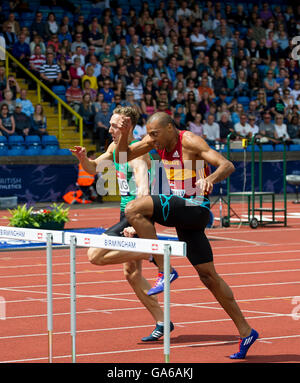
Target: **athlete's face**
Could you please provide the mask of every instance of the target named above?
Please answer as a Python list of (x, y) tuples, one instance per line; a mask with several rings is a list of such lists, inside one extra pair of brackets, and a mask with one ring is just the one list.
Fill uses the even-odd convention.
[(147, 125), (147, 132), (148, 134), (151, 138), (153, 143), (156, 150), (162, 150), (167, 147), (170, 142), (172, 132), (174, 131), (173, 127), (170, 123), (166, 126), (162, 126), (160, 122), (158, 120), (154, 120), (154, 121)]
[(117, 143), (121, 134), (121, 132), (119, 128), (121, 124), (122, 120), (125, 116), (118, 114), (113, 114), (110, 120), (110, 125), (109, 132), (111, 135), (114, 142)]
[(116, 114), (113, 114), (110, 120), (110, 125), (109, 132), (111, 135), (114, 142), (117, 143), (120, 136), (120, 131), (118, 127), (118, 124), (120, 120), (120, 116)]

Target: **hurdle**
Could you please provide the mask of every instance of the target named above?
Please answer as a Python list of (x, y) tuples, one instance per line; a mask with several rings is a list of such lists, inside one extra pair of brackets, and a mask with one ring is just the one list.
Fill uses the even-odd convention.
[(120, 237), (69, 232), (9, 227), (0, 226), (0, 238), (5, 238), (41, 242), (46, 242), (47, 266), (47, 319), (48, 341), (48, 359), (49, 363), (53, 363), (53, 317), (52, 264), (52, 248), (53, 244), (67, 245), (70, 250), (70, 325), (72, 357), (72, 362), (76, 364), (76, 247), (91, 247), (150, 254), (157, 254), (164, 255), (164, 269), (165, 277), (164, 300), (164, 355), (165, 363), (170, 363), (170, 256), (186, 256), (186, 243), (179, 241), (156, 240), (148, 239)]

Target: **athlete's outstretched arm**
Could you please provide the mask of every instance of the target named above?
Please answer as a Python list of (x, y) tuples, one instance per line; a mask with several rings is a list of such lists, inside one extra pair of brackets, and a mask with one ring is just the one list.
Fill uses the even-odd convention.
[(106, 161), (111, 161), (113, 158), (113, 153), (114, 143), (113, 143), (108, 147), (107, 151), (94, 160), (87, 157), (87, 153), (85, 148), (80, 146), (75, 146), (74, 149), (70, 149), (70, 150), (77, 158), (80, 162), (84, 170), (90, 174), (97, 174), (97, 167), (101, 162)]

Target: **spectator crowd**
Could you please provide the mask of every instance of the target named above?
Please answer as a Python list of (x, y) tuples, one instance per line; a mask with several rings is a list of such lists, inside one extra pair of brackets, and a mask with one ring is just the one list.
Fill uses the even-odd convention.
[[(138, 3), (139, 7), (124, 7), (117, 1), (99, 1), (93, 0), (88, 18), (76, 8), (73, 16), (65, 15), (58, 20), (54, 11), (45, 14), (38, 9), (30, 26), (22, 26), (21, 13), (11, 9), (7, 19), (3, 21), (1, 34), (5, 40), (7, 50), (47, 86), (55, 92), (58, 88), (63, 89), (63, 99), (84, 118), (84, 134), (98, 143), (101, 151), (110, 142), (109, 123), (113, 109), (118, 105), (135, 107), (139, 111), (140, 119), (133, 134), (140, 139), (146, 134), (145, 123), (150, 115), (159, 110), (171, 114), (178, 129), (187, 129), (202, 137), (211, 145), (226, 142), (226, 138), (231, 131), (234, 138), (258, 136), (261, 143), (275, 144), (284, 141), (288, 144), (300, 144), (300, 59), (295, 53), (292, 37), (300, 35), (300, 6), (282, 2), (245, 3), (201, 1), (162, 1), (151, 7), (148, 2)], [(5, 77), (4, 67), (0, 67), (0, 131), (2, 135), (19, 134), (46, 134), (46, 118), (41, 104), (33, 106), (27, 98), (26, 90), (20, 88), (13, 76)]]

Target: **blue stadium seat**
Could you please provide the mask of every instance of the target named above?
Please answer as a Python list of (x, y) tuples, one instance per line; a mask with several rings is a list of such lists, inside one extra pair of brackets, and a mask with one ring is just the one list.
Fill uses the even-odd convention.
[(42, 148), (41, 141), (40, 137), (36, 135), (32, 135), (34, 136), (28, 136), (25, 138), (25, 142), (26, 148), (24, 152), (24, 155), (28, 156), (32, 156), (39, 155), (41, 151)]
[(290, 151), (300, 151), (300, 145), (298, 144), (294, 144), (290, 145)]
[(7, 155), (8, 156), (22, 156), (24, 155), (24, 151), (25, 151), (24, 147), (20, 147), (16, 146), (16, 147), (9, 149), (8, 148)]
[(28, 147), (32, 145), (41, 145), (41, 140), (39, 136), (37, 135), (29, 135), (31, 136), (26, 136), (25, 141), (25, 145)]
[(59, 96), (61, 95), (65, 95), (66, 91), (66, 87), (62, 85), (56, 85), (52, 87), (52, 91), (57, 95)]
[[(275, 147), (275, 151), (278, 151), (283, 152), (284, 150), (284, 145), (282, 144), (277, 144)], [(287, 151), (287, 148), (286, 149)]]
[(8, 144), (10, 147), (15, 146), (13, 147), (18, 146), (24, 146), (24, 140), (23, 136), (15, 135), (13, 135), (8, 137)]
[(46, 136), (42, 136), (42, 140), (41, 141), (43, 146), (47, 146), (49, 145), (53, 146), (54, 145), (59, 146), (58, 140), (56, 136), (54, 135), (44, 135)]
[(68, 149), (58, 149), (56, 155), (72, 155), (71, 151)]
[(59, 150), (57, 146), (52, 146), (50, 145), (45, 148), (42, 148), (40, 152), (40, 155), (44, 155), (51, 156), (56, 155), (58, 151)]
[(0, 136), (0, 156), (4, 156), (7, 155), (8, 150), (7, 139), (5, 136)]
[(273, 145), (268, 144), (264, 144), (263, 146), (262, 144), (262, 148), (264, 152), (269, 151), (274, 151), (274, 149)]
[(237, 98), (237, 102), (241, 104), (245, 107), (248, 107), (249, 106), (250, 98), (246, 96), (240, 96)]

